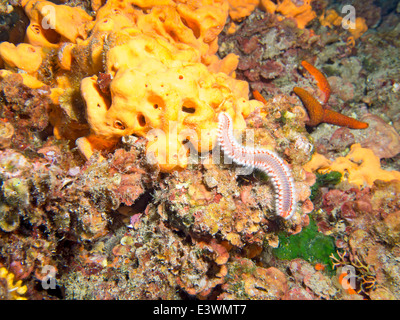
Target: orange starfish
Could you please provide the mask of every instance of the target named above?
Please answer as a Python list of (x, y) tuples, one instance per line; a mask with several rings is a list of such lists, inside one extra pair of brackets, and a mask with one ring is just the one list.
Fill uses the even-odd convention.
[[(308, 112), (310, 120), (306, 125), (312, 126), (316, 126), (321, 123), (328, 123), (346, 127), (353, 129), (364, 129), (368, 127), (368, 123), (362, 122), (329, 109), (324, 109), (322, 105), (309, 93), (305, 90), (296, 86), (293, 90), (298, 97), (300, 98)], [(330, 86), (325, 76), (317, 69), (306, 61), (302, 61), (301, 64), (314, 78), (317, 82), (318, 89), (324, 94), (323, 104), (326, 104), (330, 96), (331, 91)]]
[[(310, 126), (316, 126), (321, 123), (327, 123), (347, 127), (353, 129), (364, 129), (368, 127), (368, 123), (362, 122), (329, 109), (324, 109), (322, 105), (309, 93), (305, 90), (296, 86), (293, 90), (298, 97), (300, 98), (308, 112), (310, 120), (306, 124)], [(302, 66), (316, 79), (319, 90), (324, 94), (324, 104), (328, 101), (331, 91), (330, 86), (325, 76), (317, 69), (306, 61), (302, 61)], [(265, 98), (256, 90), (254, 90), (253, 95), (255, 99), (266, 104)]]
[(306, 61), (302, 61), (301, 64), (309, 73), (313, 76), (317, 83), (317, 86), (324, 96), (322, 102), (324, 104), (326, 104), (329, 99), (331, 91), (330, 85), (329, 84), (325, 76), (316, 68), (312, 65)]
[(310, 120), (306, 125), (312, 126), (316, 126), (321, 123), (328, 123), (346, 127), (353, 129), (364, 129), (368, 127), (368, 123), (362, 122), (350, 117), (341, 114), (332, 110), (324, 109), (320, 103), (309, 93), (305, 90), (298, 87), (294, 87), (293, 91), (300, 98), (308, 112)]

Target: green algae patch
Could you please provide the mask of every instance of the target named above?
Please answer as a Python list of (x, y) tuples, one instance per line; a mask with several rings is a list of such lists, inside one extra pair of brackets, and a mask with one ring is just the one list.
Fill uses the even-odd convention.
[(294, 235), (288, 235), (283, 232), (279, 234), (279, 247), (274, 249), (273, 248), (273, 253), (276, 258), (283, 260), (292, 260), (297, 258), (301, 258), (311, 263), (321, 263), (325, 265), (329, 265), (332, 270), (332, 263), (330, 255), (335, 253), (336, 249), (333, 237), (324, 235), (318, 231), (318, 228), (314, 220), (310, 218), (310, 224), (299, 233)]
[(325, 174), (316, 173), (316, 180), (315, 184), (311, 187), (311, 193), (310, 200), (313, 201), (316, 197), (318, 194), (320, 188), (324, 186), (336, 185), (337, 184), (341, 181), (342, 175), (340, 172), (334, 171), (332, 171)]

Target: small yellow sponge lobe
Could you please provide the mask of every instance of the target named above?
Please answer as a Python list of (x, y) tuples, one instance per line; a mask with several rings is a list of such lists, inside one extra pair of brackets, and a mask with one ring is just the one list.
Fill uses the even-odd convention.
[(326, 158), (322, 155), (315, 153), (310, 161), (303, 167), (307, 171), (320, 171), (324, 172), (337, 171), (343, 174), (349, 183), (357, 185), (359, 187), (372, 186), (375, 180), (389, 181), (394, 180), (400, 180), (400, 172), (396, 171), (388, 171), (381, 168), (379, 156), (378, 158), (371, 149), (366, 148), (362, 148), (360, 144), (353, 144), (350, 149), (350, 151), (346, 157), (339, 157), (333, 162)]
[(2, 42), (0, 45), (0, 57), (7, 66), (11, 68), (17, 68), (26, 72), (29, 74), (34, 74), (39, 68), (42, 63), (42, 51), (41, 47), (35, 47), (29, 44), (23, 43), (16, 46), (14, 44), (7, 42)]

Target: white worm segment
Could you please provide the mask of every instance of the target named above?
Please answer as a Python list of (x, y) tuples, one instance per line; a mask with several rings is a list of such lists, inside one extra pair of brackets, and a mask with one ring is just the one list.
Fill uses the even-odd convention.
[(236, 141), (233, 134), (233, 126), (231, 117), (226, 113), (219, 113), (218, 139), (219, 143), (225, 155), (232, 159), (235, 163), (248, 167), (255, 168), (264, 172), (270, 177), (276, 193), (276, 210), (278, 215), (288, 220), (294, 214), (296, 207), (295, 191), (293, 179), (290, 170), (281, 158), (274, 152), (264, 149), (251, 148), (243, 146)]

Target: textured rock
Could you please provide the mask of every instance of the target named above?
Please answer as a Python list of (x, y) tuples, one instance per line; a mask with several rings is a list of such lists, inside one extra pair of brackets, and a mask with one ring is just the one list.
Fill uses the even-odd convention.
[(367, 114), (362, 117), (361, 120), (369, 123), (369, 127), (367, 128), (365, 133), (361, 142), (361, 147), (372, 149), (375, 155), (379, 157), (380, 159), (385, 158), (391, 158), (397, 155), (400, 151), (400, 136), (392, 126), (388, 124), (381, 118), (375, 115), (371, 114)]

